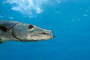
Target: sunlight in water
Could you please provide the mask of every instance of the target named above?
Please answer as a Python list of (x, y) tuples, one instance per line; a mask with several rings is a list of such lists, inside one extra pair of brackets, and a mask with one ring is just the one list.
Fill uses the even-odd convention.
[(8, 3), (12, 4), (12, 8), (10, 9), (17, 11), (22, 12), (20, 13), (26, 14), (30, 16), (32, 16), (36, 13), (37, 14), (41, 14), (39, 13), (43, 12), (42, 6), (40, 5), (45, 4), (49, 1), (47, 0), (7, 0), (7, 4)]

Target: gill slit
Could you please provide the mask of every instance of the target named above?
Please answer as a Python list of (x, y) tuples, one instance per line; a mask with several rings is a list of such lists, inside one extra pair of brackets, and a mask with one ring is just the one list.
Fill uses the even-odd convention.
[(12, 33), (13, 37), (21, 41), (23, 40), (19, 38), (14, 35), (13, 31), (13, 27), (17, 24), (18, 24), (18, 21), (15, 25), (12, 25), (14, 26), (9, 29), (12, 29)]

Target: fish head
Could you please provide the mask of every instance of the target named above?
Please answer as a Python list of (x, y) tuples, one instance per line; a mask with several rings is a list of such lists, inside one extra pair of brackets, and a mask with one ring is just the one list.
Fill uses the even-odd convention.
[(50, 30), (43, 29), (34, 25), (31, 24), (19, 23), (15, 25), (12, 31), (13, 31), (13, 35), (18, 39), (24, 41), (39, 41), (51, 39), (55, 37), (55, 36), (52, 35), (53, 32)]

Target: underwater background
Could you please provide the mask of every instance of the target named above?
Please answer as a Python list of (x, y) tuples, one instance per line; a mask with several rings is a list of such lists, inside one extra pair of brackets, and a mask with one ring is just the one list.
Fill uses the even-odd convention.
[(90, 60), (90, 0), (0, 0), (0, 20), (18, 21), (20, 22), (32, 24), (45, 29), (51, 30), (55, 33), (52, 34), (56, 36), (54, 37), (56, 38), (45, 41), (35, 42), (22, 42), (12, 41), (8, 41), (3, 44), (0, 44), (0, 60)]

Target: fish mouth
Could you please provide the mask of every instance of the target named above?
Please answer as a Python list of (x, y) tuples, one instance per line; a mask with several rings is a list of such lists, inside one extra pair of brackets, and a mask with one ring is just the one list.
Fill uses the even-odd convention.
[(41, 33), (35, 33), (37, 34), (48, 35), (52, 35), (52, 33), (43, 32)]
[(55, 38), (55, 36), (51, 34), (54, 32), (37, 32), (39, 33), (35, 33), (35, 35), (40, 35), (38, 36), (42, 35), (47, 36), (51, 36), (51, 38)]

